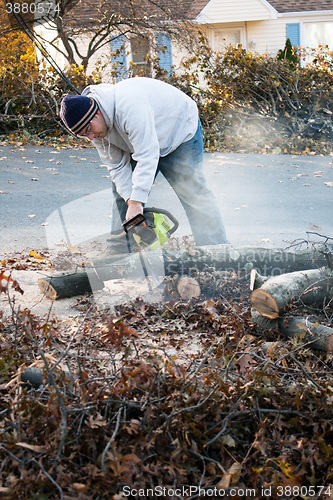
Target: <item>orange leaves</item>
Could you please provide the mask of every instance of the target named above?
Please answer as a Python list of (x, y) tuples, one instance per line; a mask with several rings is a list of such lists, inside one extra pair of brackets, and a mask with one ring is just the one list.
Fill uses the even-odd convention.
[(107, 332), (102, 335), (101, 339), (106, 342), (109, 342), (119, 348), (121, 345), (124, 337), (129, 337), (135, 333), (133, 329), (124, 324), (121, 320), (114, 318), (107, 318)]
[(31, 251), (30, 254), (30, 256), (34, 258), (35, 259), (39, 260), (43, 260), (43, 258), (39, 252), (35, 251)]
[(90, 416), (87, 422), (87, 425), (92, 429), (96, 429), (101, 427), (105, 427), (107, 426), (107, 422), (105, 418), (103, 418), (98, 412), (96, 417)]
[(256, 362), (251, 354), (245, 353), (237, 360), (235, 364), (239, 367), (239, 369), (240, 373), (244, 376), (253, 374), (254, 371), (257, 365), (257, 362)]
[[(290, 342), (282, 340), (277, 344), (264, 340), (262, 335), (253, 336), (247, 313), (248, 303), (238, 298), (248, 290), (248, 284), (242, 280), (225, 284), (222, 292), (227, 299), (188, 302), (146, 303), (141, 300), (117, 306), (110, 314), (93, 307), (86, 297), (80, 304), (75, 322), (44, 323), (26, 311), (16, 316), (14, 325), (0, 317), (0, 334), (6, 335), (0, 358), (0, 459), (2, 466), (0, 490), (7, 498), (30, 497), (59, 498), (60, 488), (64, 498), (97, 498), (107, 500), (125, 497), (119, 485), (127, 484), (128, 490), (145, 491), (163, 485), (201, 485), (202, 491), (232, 492), (256, 491), (258, 498), (268, 491), (275, 497), (278, 485), (285, 489), (291, 485), (327, 484), (331, 473), (332, 439), (332, 385), (329, 375), (333, 368), (333, 359), (295, 350)], [(32, 357), (43, 372), (43, 384), (38, 388), (28, 387), (17, 380), (8, 385), (18, 371), (32, 366)], [(1, 285), (5, 290), (14, 284), (8, 272), (2, 273)], [(332, 305), (326, 304), (326, 314), (333, 314)], [(44, 470), (54, 481), (44, 479)]]
[(9, 289), (9, 283), (13, 288), (14, 290), (22, 294), (24, 293), (19, 284), (16, 280), (12, 279), (11, 276), (7, 276), (4, 271), (0, 271), (0, 293), (7, 293)]
[(129, 423), (125, 428), (125, 429), (128, 433), (132, 435), (132, 434), (136, 435), (139, 434), (139, 428), (140, 430), (141, 423), (140, 421), (136, 419), (132, 419)]
[(222, 480), (217, 484), (216, 488), (219, 489), (226, 489), (230, 487), (231, 486), (237, 485), (240, 479), (242, 470), (242, 465), (235, 461), (223, 476)]
[(156, 374), (156, 370), (149, 364), (142, 360), (136, 363), (132, 363), (127, 367), (123, 367), (121, 373), (121, 380), (117, 387), (117, 391), (124, 391), (124, 393), (138, 390), (143, 391), (149, 390), (149, 389)]

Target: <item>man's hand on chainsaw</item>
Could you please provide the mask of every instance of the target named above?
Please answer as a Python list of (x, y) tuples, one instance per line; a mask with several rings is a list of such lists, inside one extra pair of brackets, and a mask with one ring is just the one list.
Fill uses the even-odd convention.
[(127, 202), (128, 208), (126, 214), (126, 220), (128, 220), (134, 217), (139, 214), (143, 214), (143, 207), (142, 203), (137, 201), (132, 200), (128, 199)]

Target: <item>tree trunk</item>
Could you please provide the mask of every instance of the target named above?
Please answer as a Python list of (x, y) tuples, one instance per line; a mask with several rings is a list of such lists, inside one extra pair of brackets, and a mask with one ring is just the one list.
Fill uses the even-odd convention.
[(251, 304), (261, 315), (270, 319), (277, 318), (282, 312), (284, 307), (288, 305), (292, 302), (308, 305), (318, 302), (322, 302), (326, 297), (331, 298), (333, 295), (333, 275), (329, 276), (329, 272), (327, 268), (316, 269), (289, 273), (271, 277), (264, 282), (259, 288), (255, 288), (251, 294)]
[[(183, 275), (190, 274), (194, 270), (209, 272), (210, 268), (217, 270), (223, 270), (238, 274), (243, 273), (249, 274), (253, 268), (260, 273), (264, 275), (276, 275), (289, 272), (307, 269), (315, 269), (326, 265), (326, 259), (323, 253), (319, 250), (310, 249), (299, 251), (289, 251), (277, 248), (237, 247), (233, 247), (230, 245), (215, 245), (211, 246), (195, 247), (186, 250), (165, 250), (156, 252), (163, 259), (166, 277), (177, 273)], [(94, 260), (93, 265), (96, 269), (105, 268), (103, 272), (107, 272), (107, 268), (121, 262), (124, 267), (131, 266), (132, 268), (135, 254), (131, 254), (127, 256), (111, 256), (110, 258), (101, 260)], [(155, 252), (149, 252), (150, 255)]]
[(311, 349), (326, 352), (333, 352), (333, 328), (315, 323), (309, 321), (307, 318), (298, 316), (292, 316), (273, 319), (269, 319), (261, 315), (256, 310), (252, 309), (251, 313), (253, 322), (257, 326), (259, 331), (273, 331), (280, 332), (288, 338), (295, 338), (307, 344)]
[(299, 251), (289, 251), (277, 248), (235, 247), (228, 245), (218, 245), (214, 246), (195, 247), (185, 251), (181, 251), (163, 250), (165, 266), (165, 274), (170, 275), (175, 273), (184, 274), (190, 274), (191, 269), (200, 270), (205, 270), (210, 267), (219, 270), (221, 269), (233, 272), (249, 274), (253, 268), (263, 275), (276, 275), (289, 272), (307, 269), (314, 269), (326, 265), (326, 258), (320, 250), (311, 249)]
[(333, 352), (333, 328), (311, 322), (305, 317), (283, 316), (283, 309), (291, 303), (309, 305), (322, 302), (327, 298), (333, 297), (333, 279), (332, 272), (327, 268), (316, 269), (294, 272), (268, 278), (259, 275), (255, 272), (251, 272), (251, 304), (252, 308), (251, 313), (254, 324), (261, 330), (275, 330), (282, 333), (288, 338), (296, 338), (309, 345), (311, 349), (327, 352)]
[(99, 278), (94, 270), (90, 270), (87, 272), (77, 272), (69, 274), (62, 274), (50, 277), (42, 278), (38, 279), (38, 285), (42, 293), (47, 297), (54, 300), (71, 297), (84, 294), (103, 289), (104, 285), (103, 281)]
[[(155, 252), (147, 252), (148, 259), (152, 262), (152, 266), (147, 263), (148, 267), (156, 268), (162, 270), (160, 274), (164, 276), (170, 276), (175, 274), (191, 276), (192, 271), (202, 271), (211, 272), (217, 270), (222, 270), (232, 275), (248, 274), (255, 267), (260, 273), (283, 273), (292, 270), (309, 269), (324, 265), (326, 259), (320, 252), (316, 252), (312, 249), (298, 252), (292, 252), (281, 249), (272, 249), (245, 247), (234, 248), (229, 245), (215, 245), (217, 246), (196, 247), (183, 251), (164, 250)], [(91, 264), (91, 268), (84, 268), (79, 272), (56, 276), (41, 280), (39, 284), (42, 291), (49, 290), (48, 296), (58, 299), (71, 296), (78, 295), (93, 291), (87, 274), (92, 273), (92, 279), (96, 280), (97, 274), (96, 290), (103, 288), (102, 283), (109, 280), (115, 279), (139, 277), (142, 272), (142, 264), (138, 254), (124, 254), (101, 260), (96, 260)]]
[(333, 328), (315, 323), (311, 322), (306, 318), (296, 316), (298, 317), (290, 317), (279, 319), (279, 329), (287, 338), (296, 338), (307, 344), (308, 342), (311, 349), (327, 352), (333, 352)]

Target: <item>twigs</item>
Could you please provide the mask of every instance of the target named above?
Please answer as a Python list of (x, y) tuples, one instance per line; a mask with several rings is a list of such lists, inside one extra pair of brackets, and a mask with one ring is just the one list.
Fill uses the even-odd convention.
[(323, 387), (322, 387), (315, 381), (311, 375), (297, 359), (295, 359), (295, 357), (290, 354), (289, 355), (290, 359), (296, 364), (305, 375), (312, 383), (315, 387), (321, 391), (323, 390)]
[(229, 411), (227, 416), (223, 419), (222, 423), (222, 427), (221, 429), (212, 439), (205, 443), (204, 447), (207, 448), (214, 443), (220, 437), (225, 433), (228, 423), (236, 409), (242, 400), (243, 396), (238, 399), (233, 408)]
[(17, 462), (20, 463), (22, 463), (22, 459), (21, 461), (17, 456), (12, 453), (5, 447), (0, 444), (0, 449), (2, 449), (4, 451)]
[(72, 346), (74, 340), (80, 331), (91, 309), (91, 307), (89, 307), (84, 316), (81, 322), (78, 327), (72, 335), (69, 342), (68, 342), (66, 350), (65, 350), (55, 364), (53, 365), (52, 370), (54, 370), (61, 363), (64, 358), (66, 358)]
[(204, 461), (207, 461), (217, 465), (220, 470), (224, 473), (226, 473), (226, 471), (222, 464), (216, 460), (215, 460), (212, 458), (205, 455), (200, 454), (190, 449), (189, 452), (194, 455), (200, 458)]
[(60, 457), (64, 446), (67, 432), (67, 411), (63, 396), (56, 382), (54, 375), (53, 369), (50, 368), (48, 361), (45, 354), (39, 346), (39, 345), (35, 338), (28, 332), (29, 337), (34, 343), (44, 363), (48, 378), (51, 382), (51, 383), (54, 388), (57, 395), (58, 400), (61, 411), (62, 418), (61, 429), (61, 437), (58, 448), (57, 457), (58, 458)]
[(120, 422), (123, 410), (122, 406), (117, 413), (116, 425), (113, 433), (109, 441), (102, 454), (101, 463), (102, 468), (105, 474), (107, 474), (107, 470), (105, 462), (106, 456), (110, 447), (115, 440), (118, 432), (119, 430)]
[[(323, 442), (325, 436), (330, 439), (328, 424), (331, 420), (330, 403), (333, 367), (331, 359), (324, 359), (290, 342), (266, 342), (253, 336), (245, 299), (232, 300), (232, 282), (222, 286), (223, 298), (193, 303), (144, 304), (119, 306), (112, 314), (113, 324), (123, 324), (123, 334), (116, 340), (104, 336), (108, 326), (107, 315), (86, 305), (79, 320), (67, 330), (68, 326), (41, 328), (38, 320), (26, 311), (14, 316), (16, 333), (6, 337), (7, 343), (21, 349), (19, 361), (5, 376), (5, 384), (0, 385), (1, 419), (4, 423), (0, 430), (0, 487), (8, 488), (10, 496), (21, 491), (19, 479), (23, 470), (26, 478), (25, 491), (30, 494), (61, 498), (83, 494), (105, 500), (120, 493), (117, 483), (136, 488), (153, 488), (161, 484), (195, 484), (206, 490), (220, 481), (237, 486), (244, 484), (288, 483), (290, 476), (300, 484), (313, 473), (324, 482), (329, 472)], [(28, 365), (40, 367), (44, 375), (42, 384), (38, 389), (21, 384), (19, 373)], [(316, 461), (305, 453), (304, 449), (316, 449)], [(247, 282), (237, 281), (237, 297), (240, 293), (239, 286), (249, 289)], [(282, 467), (265, 467), (270, 460)], [(43, 486), (35, 474), (45, 476)], [(291, 474), (285, 463), (294, 467)], [(10, 473), (13, 479), (11, 483), (6, 479)]]
[(59, 485), (47, 472), (43, 466), (41, 462), (37, 461), (36, 459), (32, 459), (31, 462), (32, 462), (39, 466), (43, 473), (49, 480), (57, 489), (59, 493), (60, 497), (61, 500), (63, 500), (64, 497), (62, 488)]

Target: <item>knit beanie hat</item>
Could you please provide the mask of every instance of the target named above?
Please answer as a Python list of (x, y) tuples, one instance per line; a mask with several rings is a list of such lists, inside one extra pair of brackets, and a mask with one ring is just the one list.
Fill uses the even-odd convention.
[(86, 96), (78, 95), (67, 95), (62, 99), (60, 110), (60, 117), (67, 127), (75, 134), (79, 134), (88, 125), (99, 109), (95, 100)]

